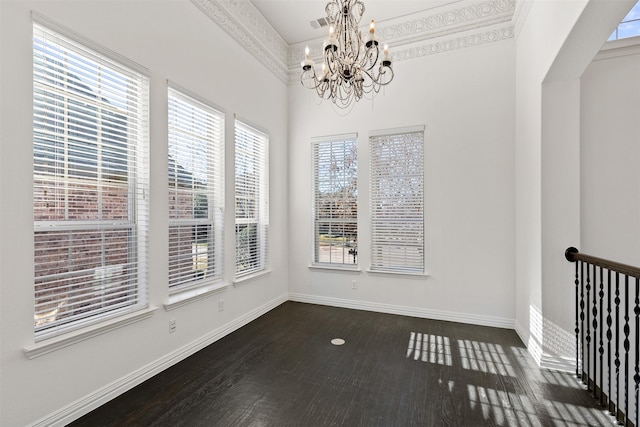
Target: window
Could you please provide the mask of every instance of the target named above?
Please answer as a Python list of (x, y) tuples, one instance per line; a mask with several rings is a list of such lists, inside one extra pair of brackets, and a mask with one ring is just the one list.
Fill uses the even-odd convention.
[(424, 226), (423, 203), (424, 174), (423, 169), (423, 127), (412, 128), (375, 132), (370, 135), (370, 191), (371, 235), (371, 271), (377, 271), (424, 274)]
[(169, 284), (170, 294), (208, 284), (222, 278), (223, 266), (223, 214), (224, 196), (223, 192), (224, 168), (224, 114), (170, 86), (168, 91), (168, 159), (169, 211)]
[(313, 141), (314, 199), (314, 262), (319, 264), (346, 265), (353, 266), (357, 264), (357, 147), (356, 134), (351, 134), (317, 139)]
[(34, 117), (33, 121), (34, 173), (33, 190), (34, 224), (35, 312), (34, 321), (36, 341), (102, 320), (146, 307), (147, 200), (148, 86), (147, 78), (115, 61), (36, 23), (33, 35), (33, 89)]
[(633, 7), (616, 28), (609, 38), (608, 41), (640, 36), (640, 2), (634, 5)]
[(236, 277), (242, 277), (265, 269), (267, 257), (268, 213), (268, 139), (267, 135), (239, 121), (235, 120), (235, 208), (236, 228), (235, 232), (236, 240)]

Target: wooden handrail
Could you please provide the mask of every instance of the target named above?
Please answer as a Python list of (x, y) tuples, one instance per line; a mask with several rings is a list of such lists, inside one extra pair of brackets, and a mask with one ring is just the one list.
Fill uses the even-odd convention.
[(593, 265), (608, 269), (609, 270), (627, 275), (631, 277), (640, 278), (640, 267), (633, 266), (597, 257), (581, 253), (574, 247), (568, 247), (565, 252), (565, 257), (569, 262), (583, 261)]

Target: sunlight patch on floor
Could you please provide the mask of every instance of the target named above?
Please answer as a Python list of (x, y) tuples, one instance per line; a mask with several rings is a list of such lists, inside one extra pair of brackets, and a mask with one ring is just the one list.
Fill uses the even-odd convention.
[(411, 332), (406, 354), (406, 358), (413, 358), (413, 360), (442, 365), (451, 366), (452, 362), (450, 339), (446, 337), (424, 333)]

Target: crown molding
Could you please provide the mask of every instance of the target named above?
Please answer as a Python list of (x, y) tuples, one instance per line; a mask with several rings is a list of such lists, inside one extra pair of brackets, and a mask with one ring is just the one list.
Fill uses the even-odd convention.
[(434, 41), (430, 41), (395, 51), (392, 56), (394, 62), (402, 61), (445, 52), (492, 43), (513, 38), (514, 34), (514, 29), (512, 25), (508, 25), (503, 27), (489, 30), (475, 32)]
[[(410, 45), (405, 45), (397, 49), (395, 47), (391, 55), (393, 62), (409, 60), (415, 59), (426, 56), (458, 50), (511, 39), (514, 37), (514, 26), (510, 24), (497, 27), (488, 30), (471, 32), (463, 35), (455, 35), (435, 40), (428, 40)], [(300, 73), (299, 64), (296, 63), (289, 66), (289, 84), (296, 83), (300, 80)]]
[(523, 27), (533, 3), (533, 0), (517, 0), (513, 18), (514, 28), (514, 37), (517, 39)]
[(593, 61), (596, 61), (614, 58), (631, 55), (636, 55), (640, 54), (640, 36), (635, 37), (616, 40), (607, 41), (596, 55)]
[[(473, 1), (464, 6), (435, 13), (431, 10), (381, 23), (375, 28), (378, 37), (391, 45), (392, 60), (401, 61), (514, 38), (514, 13), (518, 10), (519, 21), (523, 23), (530, 0), (490, 0), (482, 2)], [(309, 44), (311, 57), (320, 61), (322, 53), (322, 38), (289, 46), (279, 35), (249, 0), (190, 0), (205, 14), (246, 50), (285, 83), (297, 80), (300, 60), (304, 55), (305, 45)]]
[[(396, 61), (468, 47), (506, 39), (514, 37), (512, 21), (516, 7), (516, 0), (492, 0), (480, 3), (475, 2), (466, 6), (434, 14), (432, 10), (378, 24), (375, 29), (378, 38), (391, 46), (392, 59)], [(322, 59), (322, 37), (310, 41), (290, 46), (287, 62), (290, 70), (299, 67), (300, 59), (304, 57), (304, 47), (308, 44), (311, 56), (316, 62)], [(499, 25), (503, 28), (493, 29)]]
[(195, 5), (230, 36), (257, 59), (283, 82), (287, 82), (287, 63), (288, 45), (259, 12), (251, 2), (234, 0), (190, 0)]
[(433, 15), (430, 10), (419, 14), (410, 16), (408, 21), (394, 22), (382, 26), (377, 32), (379, 38), (395, 46), (422, 41), (433, 38), (445, 36), (460, 32), (477, 30), (489, 26), (511, 21), (515, 8), (515, 0), (492, 0), (487, 2), (470, 4), (464, 7), (448, 10)]

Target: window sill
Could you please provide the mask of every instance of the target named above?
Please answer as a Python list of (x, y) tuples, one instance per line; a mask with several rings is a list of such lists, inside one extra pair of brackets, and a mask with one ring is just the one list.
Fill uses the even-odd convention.
[(269, 275), (271, 272), (271, 270), (263, 270), (249, 275), (238, 278), (233, 282), (234, 287), (240, 286), (259, 278)]
[(150, 318), (157, 309), (157, 307), (149, 307), (144, 309), (97, 324), (49, 339), (31, 346), (25, 347), (24, 352), (28, 359), (33, 359), (85, 340), (134, 323)]
[(357, 267), (358, 266), (352, 267), (334, 265), (330, 265), (312, 264), (307, 267), (311, 270), (323, 271), (336, 272), (345, 273), (360, 274), (362, 270)]
[(376, 275), (383, 275), (400, 276), (404, 276), (418, 278), (426, 278), (430, 276), (430, 274), (426, 272), (418, 273), (411, 272), (395, 271), (390, 271), (372, 270), (368, 269), (370, 270), (366, 270), (366, 273)]
[(170, 311), (199, 300), (203, 299), (220, 292), (224, 291), (229, 285), (228, 283), (218, 283), (214, 285), (203, 286), (178, 292), (169, 296), (168, 302), (164, 304), (165, 311)]

